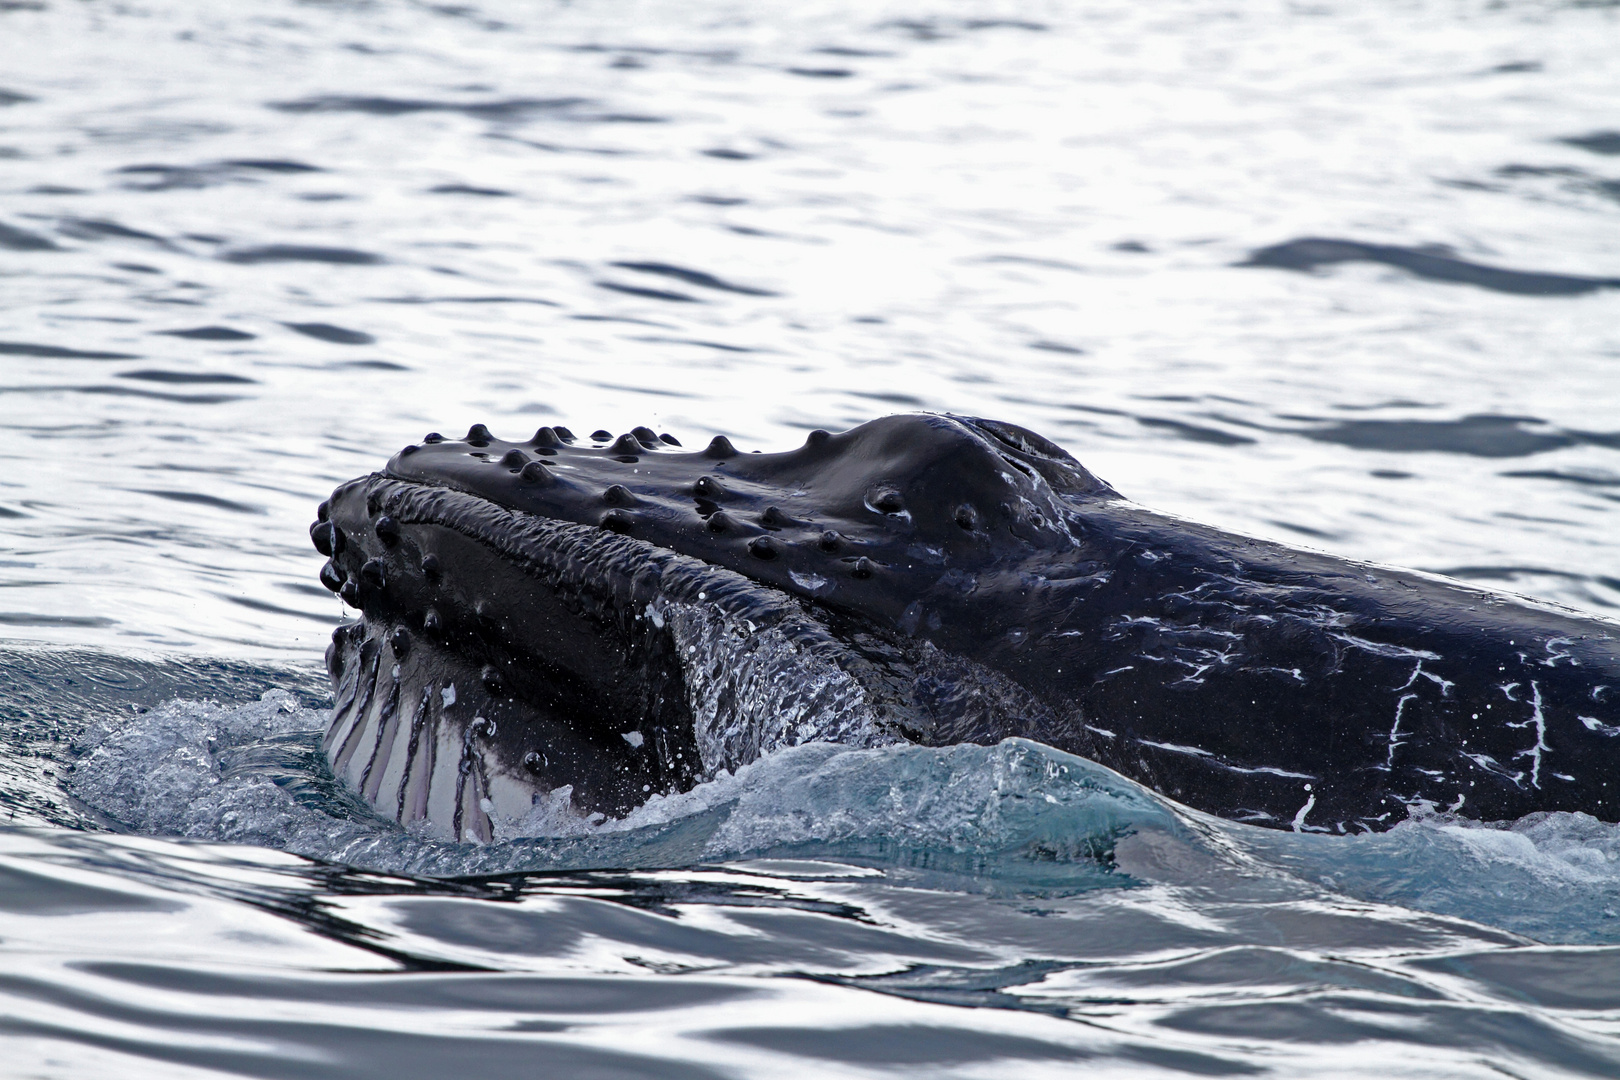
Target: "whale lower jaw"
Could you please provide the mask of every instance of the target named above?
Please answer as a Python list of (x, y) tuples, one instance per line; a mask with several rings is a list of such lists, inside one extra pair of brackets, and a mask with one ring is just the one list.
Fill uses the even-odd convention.
[[(511, 511), (464, 492), (371, 475), (339, 488), (329, 505), (330, 520), (346, 538), (329, 567), (364, 617), (336, 632), (328, 657), (337, 699), (324, 747), (333, 770), (379, 814), (429, 836), (486, 841), (517, 832), (536, 814), (621, 815), (651, 797), (681, 791), (780, 747), (824, 740), (861, 748), (899, 741), (955, 741), (1010, 729), (1009, 714), (1038, 716), (1042, 709), (1009, 681), (922, 643), (900, 643), (731, 571), (605, 530)], [(945, 705), (927, 699), (942, 665), (959, 692)]]

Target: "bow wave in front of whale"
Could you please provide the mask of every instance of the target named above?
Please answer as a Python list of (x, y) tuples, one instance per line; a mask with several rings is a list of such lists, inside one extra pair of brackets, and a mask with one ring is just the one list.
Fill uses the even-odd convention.
[(899, 414), (839, 434), (817, 431), (796, 451), (741, 454), (724, 437), (693, 453), (648, 429), (587, 439), (547, 426), (525, 442), (501, 442), (478, 424), (459, 442), (432, 435), (394, 456), (383, 471), (345, 483), (322, 506), (311, 537), (328, 560), (320, 579), (363, 616), (337, 630), (327, 656), (337, 700), (324, 743), (333, 770), (381, 814), (434, 837), (491, 840), (542, 814), (617, 818), (651, 798), (683, 791), (778, 748), (823, 740), (863, 747), (906, 741), (936, 746), (1025, 736), (1095, 760), (1197, 810), (1272, 827), (1338, 832), (1388, 829), (1421, 805), (1490, 821), (1556, 810), (1620, 819), (1620, 624), (1422, 574), (1379, 567), (1222, 532), (1131, 504), (1049, 440), (1010, 424), (958, 416)]

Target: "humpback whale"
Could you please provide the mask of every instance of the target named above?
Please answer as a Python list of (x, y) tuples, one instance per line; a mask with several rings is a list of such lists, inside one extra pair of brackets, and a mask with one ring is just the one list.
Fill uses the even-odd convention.
[(489, 841), (544, 811), (599, 821), (744, 765), (772, 749), (822, 739), (858, 745), (988, 743), (1019, 735), (1089, 758), (1200, 811), (1275, 828), (1338, 832), (1388, 829), (1422, 806), (1489, 821), (1563, 810), (1620, 820), (1620, 624), (1422, 573), (1388, 568), (1232, 534), (1132, 503), (1049, 440), (1013, 424), (957, 415), (886, 416), (838, 434), (817, 429), (794, 451), (743, 454), (722, 436), (696, 452), (648, 428), (584, 438), (550, 425), (513, 443), (476, 424), (460, 441), (433, 434), (393, 455), (383, 470), (339, 485), (310, 528), (325, 585), (362, 614), (337, 630), (327, 654), (336, 703), (323, 744), (333, 770), (378, 812), (426, 835)]

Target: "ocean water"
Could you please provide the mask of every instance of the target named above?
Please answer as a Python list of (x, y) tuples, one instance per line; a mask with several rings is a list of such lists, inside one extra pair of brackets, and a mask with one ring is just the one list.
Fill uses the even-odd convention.
[(305, 529), (323, 495), (429, 430), (654, 427), (697, 445), (718, 433), (763, 450), (902, 409), (982, 414), (1035, 428), (1135, 500), (1229, 529), (1455, 576), (1614, 618), (1620, 607), (1620, 123), (1614, 112), (1620, 7), (1604, 2), (1110, 2), (491, 3), (0, 0), (0, 1076), (12, 1077), (875, 1076), (1612, 1076), (1620, 1074), (1620, 827), (1568, 813), (1483, 824), (1424, 810), (1386, 834), (1346, 837), (1265, 831), (1212, 819), (1040, 743), (857, 750), (813, 743), (594, 826), (544, 814), (490, 845), (431, 843), (375, 819), (328, 775), (317, 746), (329, 698), (319, 654), (345, 611), (319, 584)]

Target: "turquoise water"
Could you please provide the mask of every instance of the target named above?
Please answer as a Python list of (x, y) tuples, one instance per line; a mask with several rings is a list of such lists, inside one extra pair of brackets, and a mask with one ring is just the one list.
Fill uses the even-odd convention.
[[(0, 809), (0, 1074), (22, 1076), (438, 1076), (473, 1071), (594, 1077), (1195, 1075), (1610, 1076), (1620, 1071), (1620, 828), (1574, 814), (1483, 824), (1428, 813), (1377, 837), (1263, 831), (1198, 816), (1086, 761), (1028, 742), (942, 749), (797, 747), (612, 822), (532, 819), (525, 834), (484, 846), (429, 843), (372, 818), (325, 773), (316, 742), (329, 701), (318, 657), (343, 609), (318, 583), (305, 528), (320, 497), (429, 429), (656, 426), (692, 445), (722, 432), (752, 450), (909, 408), (985, 414), (1040, 430), (1133, 499), (1230, 529), (1461, 577), (1613, 617), (1620, 599), (1612, 525), (1620, 498), (1619, 138), (1612, 112), (1617, 8), (1589, 3), (750, 4), (40, 3), (0, 5)], [(1308, 236), (1364, 244), (1357, 259), (1292, 270), (1253, 253)], [(1562, 293), (1514, 290), (1534, 273), (1562, 275)]]

